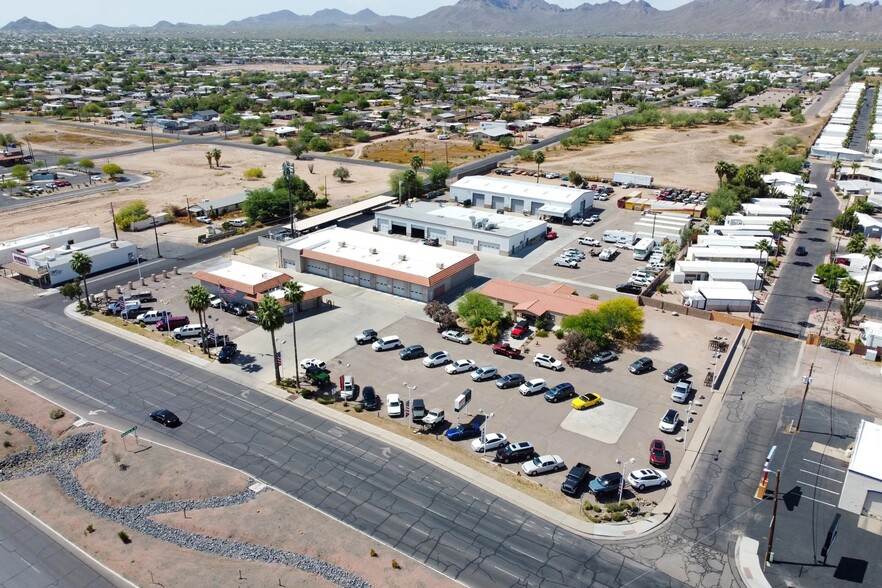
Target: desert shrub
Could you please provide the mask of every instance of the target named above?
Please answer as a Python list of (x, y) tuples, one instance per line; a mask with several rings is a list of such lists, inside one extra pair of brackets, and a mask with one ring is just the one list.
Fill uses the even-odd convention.
[(846, 341), (834, 338), (822, 337), (821, 340), (821, 346), (830, 349), (840, 351), (850, 351), (850, 348)]
[(543, 329), (540, 329), (535, 332), (535, 337), (545, 338), (549, 336), (549, 332), (548, 331)]
[(266, 140), (266, 145), (270, 147), (275, 147), (279, 145), (279, 140), (277, 136), (273, 135), (270, 135)]
[(245, 179), (251, 180), (260, 179), (264, 177), (264, 173), (262, 168), (257, 167), (251, 168), (244, 171), (243, 175)]
[(142, 200), (136, 200), (124, 207), (114, 215), (115, 224), (124, 231), (128, 231), (131, 227), (131, 223), (149, 218), (146, 202)]
[(733, 134), (728, 136), (728, 139), (733, 143), (738, 144), (744, 142), (745, 138), (743, 135), (737, 134)]
[(63, 418), (65, 415), (65, 411), (59, 408), (55, 408), (50, 411), (50, 415), (49, 415), (51, 419), (56, 420)]
[(250, 140), (251, 144), (256, 145), (261, 145), (265, 143), (265, 138), (261, 135), (253, 135)]
[(658, 286), (657, 291), (660, 293), (665, 294), (669, 292), (669, 286), (665, 283), (663, 283)]
[(118, 534), (119, 539), (125, 544), (129, 544), (132, 542), (131, 540), (125, 531), (119, 531)]

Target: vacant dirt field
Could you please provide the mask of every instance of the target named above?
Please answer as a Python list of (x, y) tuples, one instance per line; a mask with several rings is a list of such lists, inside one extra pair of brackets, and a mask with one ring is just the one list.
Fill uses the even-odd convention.
[[(0, 490), (100, 561), (141, 586), (156, 582), (168, 587), (185, 584), (196, 586), (274, 586), (278, 585), (318, 587), (331, 586), (326, 580), (286, 566), (257, 563), (200, 554), (127, 529), (132, 543), (124, 545), (116, 534), (126, 528), (76, 508), (52, 476), (43, 475), (0, 483)], [(453, 586), (454, 582), (358, 532), (281, 493), (266, 489), (255, 500), (233, 507), (172, 513), (156, 516), (155, 520), (174, 527), (227, 539), (270, 546), (319, 558), (361, 576), (374, 586)], [(107, 430), (101, 457), (80, 467), (76, 472), (82, 484), (93, 495), (114, 506), (129, 506), (158, 501), (204, 498), (243, 491), (249, 478), (235, 470), (152, 443), (145, 429), (137, 446), (132, 436), (123, 444), (117, 431)], [(55, 436), (94, 430), (95, 425), (71, 430), (75, 415), (68, 415), (58, 420), (50, 420), (49, 413), (54, 406), (6, 380), (0, 379), (0, 410), (24, 417)], [(8, 448), (0, 457), (26, 449), (24, 440), (19, 447)], [(392, 569), (391, 560), (396, 559), (403, 569)], [(84, 531), (91, 524), (93, 532)]]
[[(23, 143), (24, 148), (27, 149), (28, 141), (33, 151), (44, 151), (70, 157), (75, 161), (100, 154), (151, 145), (149, 137), (112, 132), (115, 127), (98, 123), (94, 124), (94, 129), (52, 124), (36, 120), (29, 123), (10, 121), (0, 122), (0, 133), (11, 134)], [(153, 138), (157, 145), (173, 142), (174, 141), (157, 135)], [(106, 162), (96, 163), (98, 167)], [(35, 153), (38, 159), (40, 154)]]
[(480, 150), (476, 150), (472, 142), (464, 139), (438, 140), (434, 134), (417, 132), (408, 138), (394, 138), (390, 140), (381, 141), (362, 147), (360, 159), (409, 165), (414, 156), (422, 157), (424, 166), (428, 167), (434, 163), (449, 163), (451, 168), (507, 150), (489, 141), (484, 141)]

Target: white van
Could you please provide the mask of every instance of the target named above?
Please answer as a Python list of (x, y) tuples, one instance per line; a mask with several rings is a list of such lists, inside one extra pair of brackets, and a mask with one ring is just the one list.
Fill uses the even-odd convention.
[(646, 260), (652, 254), (656, 247), (656, 244), (654, 240), (649, 238), (642, 238), (634, 245), (633, 252), (633, 258), (636, 260)]
[(390, 336), (385, 336), (376, 340), (372, 344), (372, 349), (375, 351), (385, 351), (403, 347), (403, 344), (397, 335)]
[(180, 340), (185, 338), (200, 337), (204, 329), (203, 325), (199, 324), (191, 324), (183, 326), (174, 329), (173, 334), (174, 338)]

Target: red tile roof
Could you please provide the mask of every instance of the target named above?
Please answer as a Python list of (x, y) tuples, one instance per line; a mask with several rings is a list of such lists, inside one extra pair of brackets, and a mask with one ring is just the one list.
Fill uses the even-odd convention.
[(254, 285), (248, 284), (227, 278), (223, 278), (204, 270), (195, 273), (193, 277), (201, 281), (226, 288), (231, 288), (237, 291), (245, 293), (246, 295), (255, 296), (259, 293), (275, 288), (293, 279), (285, 273)]
[(564, 316), (578, 315), (586, 310), (596, 310), (601, 302), (592, 299), (576, 295), (576, 290), (572, 286), (554, 283), (543, 286), (530, 285), (519, 282), (497, 279), (493, 279), (482, 286), (480, 292), (494, 299), (512, 304), (516, 311), (528, 312), (539, 317), (547, 312)]

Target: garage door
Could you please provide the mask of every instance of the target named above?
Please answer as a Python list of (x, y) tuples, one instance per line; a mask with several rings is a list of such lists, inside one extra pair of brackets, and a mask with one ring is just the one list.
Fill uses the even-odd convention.
[(446, 230), (435, 228), (427, 228), (427, 233), (429, 238), (437, 238), (442, 239), (446, 238)]
[(343, 281), (347, 283), (356, 284), (358, 283), (358, 276), (356, 271), (348, 268), (343, 268)]
[(406, 297), (408, 293), (409, 288), (409, 284), (402, 282), (398, 280), (394, 280), (392, 284), (392, 293), (396, 295)]
[(473, 247), (474, 241), (473, 239), (469, 239), (461, 237), (456, 237), (455, 235), (453, 242), (454, 246)]
[(306, 264), (306, 272), (327, 277), (329, 275), (328, 266), (326, 262), (315, 261), (309, 260)]
[(478, 207), (483, 207), (485, 202), (485, 195), (475, 193), (472, 197), (473, 206)]
[(388, 278), (377, 276), (375, 281), (376, 287), (375, 285), (376, 290), (383, 292), (391, 292), (390, 280)]
[(500, 248), (500, 244), (488, 242), (478, 240), (478, 251), (493, 251), (498, 252)]
[(535, 215), (539, 213), (539, 209), (541, 209), (544, 203), (540, 202), (531, 202), (530, 210), (531, 214)]
[(360, 286), (367, 288), (371, 288), (372, 286), (371, 278), (372, 274), (363, 272), (360, 275), (359, 282)]
[(882, 520), (882, 494), (871, 490), (868, 491), (865, 499), (864, 510), (869, 517), (872, 517), (878, 520)]
[(395, 234), (406, 235), (407, 229), (405, 225), (396, 224), (394, 221), (391, 225), (390, 233)]
[(511, 208), (512, 212), (520, 212), (524, 210), (524, 201), (521, 199), (516, 199), (512, 198), (511, 201)]
[(425, 238), (425, 227), (411, 226), (411, 237), (421, 239)]
[(503, 196), (492, 196), (492, 208), (495, 210), (503, 209), (505, 200)]
[(421, 300), (419, 301), (425, 300), (425, 288), (419, 287), (421, 286), (411, 285), (410, 288), (410, 298), (414, 300)]

